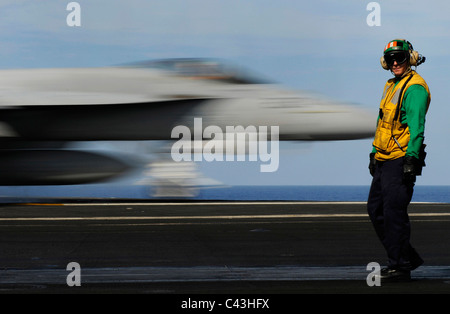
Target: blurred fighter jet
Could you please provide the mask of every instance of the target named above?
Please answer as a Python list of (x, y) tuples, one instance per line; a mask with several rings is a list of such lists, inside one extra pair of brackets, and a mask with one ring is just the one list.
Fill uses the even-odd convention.
[(194, 118), (202, 118), (203, 125), (214, 125), (223, 129), (227, 126), (279, 126), (279, 140), (305, 141), (350, 140), (371, 137), (374, 131), (373, 115), (355, 106), (337, 103), (301, 92), (289, 91), (217, 60), (195, 59), (172, 59), (138, 63), (123, 66), (96, 68), (36, 69), (0, 70), (0, 185), (47, 185), (80, 184), (106, 180), (127, 172), (131, 167), (129, 163), (105, 154), (69, 149), (68, 143), (84, 141), (123, 141), (172, 140), (172, 131), (175, 126), (182, 125), (194, 130)]

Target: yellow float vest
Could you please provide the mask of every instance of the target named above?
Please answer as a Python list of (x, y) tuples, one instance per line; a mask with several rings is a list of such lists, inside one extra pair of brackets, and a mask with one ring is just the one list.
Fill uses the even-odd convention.
[[(401, 108), (403, 100), (403, 96), (408, 88), (413, 85), (420, 85), (424, 87), (430, 96), (429, 89), (424, 79), (414, 71), (407, 73), (397, 84), (395, 78), (388, 80), (385, 86), (382, 98), (380, 104), (380, 114), (373, 144), (377, 151), (375, 158), (382, 161), (394, 159), (405, 156), (410, 138), (409, 126), (405, 123), (401, 124)], [(430, 97), (428, 97), (427, 110), (430, 103)]]

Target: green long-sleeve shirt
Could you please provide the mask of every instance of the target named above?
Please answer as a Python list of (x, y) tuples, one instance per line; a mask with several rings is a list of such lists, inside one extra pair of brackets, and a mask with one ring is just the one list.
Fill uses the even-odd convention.
[[(401, 122), (408, 125), (410, 133), (410, 139), (406, 153), (406, 156), (411, 156), (419, 159), (419, 153), (424, 140), (425, 122), (425, 116), (428, 108), (427, 103), (429, 95), (426, 89), (420, 85), (412, 85), (404, 92), (401, 113)], [(372, 152), (375, 153), (377, 149), (373, 148)]]

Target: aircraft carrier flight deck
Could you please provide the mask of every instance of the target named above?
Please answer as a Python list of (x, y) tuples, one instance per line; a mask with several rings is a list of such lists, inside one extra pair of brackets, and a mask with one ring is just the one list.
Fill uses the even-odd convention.
[(373, 261), (385, 266), (386, 258), (369, 221), (364, 203), (352, 202), (215, 202), (211, 201), (189, 202), (155, 202), (116, 201), (112, 202), (75, 203), (5, 204), (0, 205), (0, 228), (1, 232), (0, 251), (0, 293), (147, 293), (151, 294), (240, 293), (284, 294), (323, 293), (450, 293), (450, 205), (435, 203), (412, 203), (409, 210), (413, 233), (412, 243), (425, 259), (425, 264), (412, 273), (412, 281), (408, 283), (394, 283), (378, 286), (370, 286), (367, 281), (370, 272), (366, 266)]

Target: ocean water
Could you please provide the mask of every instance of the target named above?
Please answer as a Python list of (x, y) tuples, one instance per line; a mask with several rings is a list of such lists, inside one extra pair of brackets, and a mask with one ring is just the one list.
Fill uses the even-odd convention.
[[(367, 201), (370, 186), (208, 186), (197, 189), (197, 193), (192, 199), (197, 200), (256, 201), (326, 201), (349, 202), (363, 202)], [(152, 188), (148, 186), (124, 185), (94, 185), (39, 187), (0, 187), (0, 203), (40, 201), (50, 199), (70, 199), (74, 200), (97, 199), (121, 200), (125, 199), (148, 200), (168, 199), (153, 197)], [(450, 186), (424, 186), (416, 185), (412, 202), (450, 203)]]
[[(259, 200), (300, 201), (346, 201), (363, 202), (367, 201), (370, 186), (231, 186), (233, 187), (218, 188), (202, 189), (197, 197), (198, 199), (209, 200), (213, 199), (226, 200)], [(450, 186), (416, 186), (412, 201), (415, 202), (425, 202), (450, 203)]]

